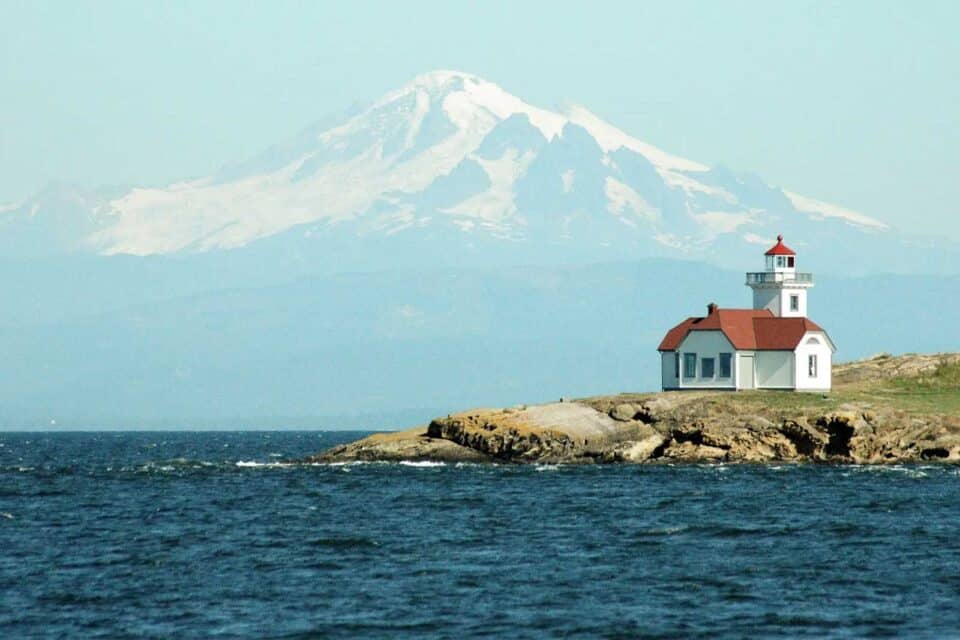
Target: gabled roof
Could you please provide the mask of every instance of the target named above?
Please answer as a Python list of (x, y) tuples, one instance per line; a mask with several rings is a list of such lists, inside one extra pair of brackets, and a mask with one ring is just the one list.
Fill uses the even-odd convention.
[(736, 309), (714, 309), (708, 316), (688, 318), (668, 331), (658, 348), (659, 352), (676, 350), (691, 331), (721, 331), (736, 350), (794, 350), (808, 331), (824, 331), (815, 322), (803, 317), (788, 318), (776, 317), (770, 310)]
[(754, 320), (754, 331), (756, 338), (757, 350), (794, 350), (808, 331), (824, 331), (821, 327), (807, 318), (775, 318), (759, 318)]
[(796, 255), (795, 251), (783, 244), (783, 235), (777, 235), (777, 244), (776, 244), (764, 254), (768, 256), (775, 255)]

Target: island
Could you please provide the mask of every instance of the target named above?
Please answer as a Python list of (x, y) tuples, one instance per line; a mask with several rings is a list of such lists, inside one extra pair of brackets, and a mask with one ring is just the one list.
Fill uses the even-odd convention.
[(627, 393), (497, 409), (475, 409), (436, 418), (426, 425), (399, 432), (378, 433), (306, 458), (307, 463), (330, 463), (361, 461), (431, 461), (485, 463), (758, 463), (803, 462), (878, 464), (931, 461), (953, 463), (960, 461), (960, 353), (880, 355), (865, 360), (833, 365), (833, 389), (828, 393), (803, 393), (792, 391), (670, 391), (655, 393)]

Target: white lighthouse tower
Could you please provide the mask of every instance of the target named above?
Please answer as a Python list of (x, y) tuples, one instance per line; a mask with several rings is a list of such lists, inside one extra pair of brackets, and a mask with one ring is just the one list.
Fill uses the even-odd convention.
[(808, 317), (807, 290), (814, 286), (812, 274), (796, 272), (796, 252), (783, 244), (783, 235), (778, 235), (776, 244), (765, 253), (765, 272), (746, 272), (746, 283), (753, 291), (753, 310), (767, 309), (777, 317)]

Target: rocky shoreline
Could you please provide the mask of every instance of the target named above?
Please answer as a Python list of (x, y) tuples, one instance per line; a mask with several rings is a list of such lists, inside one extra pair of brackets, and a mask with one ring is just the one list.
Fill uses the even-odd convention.
[(882, 356), (834, 367), (835, 390), (829, 394), (801, 394), (789, 392), (671, 392), (644, 394), (624, 394), (501, 409), (477, 409), (434, 419), (429, 424), (405, 431), (372, 435), (307, 458), (311, 462), (390, 461), (498, 462), (503, 463), (664, 463), (689, 462), (769, 463), (773, 462), (883, 464), (926, 461), (960, 463), (960, 385), (955, 384), (960, 366), (960, 354)]

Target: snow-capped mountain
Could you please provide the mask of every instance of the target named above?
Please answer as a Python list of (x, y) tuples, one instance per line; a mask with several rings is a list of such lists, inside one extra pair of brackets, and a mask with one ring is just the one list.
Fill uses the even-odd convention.
[(769, 185), (759, 178), (673, 156), (622, 131), (579, 106), (557, 112), (534, 107), (486, 80), (461, 72), (435, 71), (418, 77), (369, 106), (330, 124), (316, 125), (259, 156), (206, 177), (157, 188), (135, 188), (110, 196), (60, 188), (53, 198), (44, 194), (0, 215), (0, 247), (39, 245), (44, 235), (57, 239), (53, 246), (67, 250), (142, 255), (236, 249), (270, 237), (287, 237), (316, 243), (395, 238), (419, 242), (429, 235), (449, 243), (497, 245), (524, 251), (529, 244), (597, 254), (616, 246), (622, 255), (656, 255), (716, 259), (735, 246), (768, 244), (777, 233), (787, 233), (799, 247), (841, 235), (846, 249), (874, 246), (879, 237), (899, 245), (884, 223), (866, 215)]

